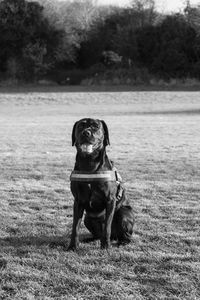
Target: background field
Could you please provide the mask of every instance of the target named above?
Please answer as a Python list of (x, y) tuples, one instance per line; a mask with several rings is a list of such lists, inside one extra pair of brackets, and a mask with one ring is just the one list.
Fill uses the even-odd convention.
[[(199, 199), (200, 189), (200, 100), (200, 92), (63, 92), (30, 92), (24, 90), (17, 93), (0, 93), (0, 100), (0, 299), (131, 299), (140, 300), (148, 299), (200, 300), (200, 205)], [(71, 131), (74, 121), (85, 116), (99, 117), (106, 121), (110, 131), (111, 145), (108, 149), (109, 156), (114, 160), (126, 183), (127, 191), (135, 211), (136, 221), (132, 244), (119, 248), (114, 244), (109, 252), (99, 250), (99, 242), (87, 244), (81, 243), (77, 253), (65, 252), (61, 244), (69, 242), (69, 235), (72, 224), (72, 210), (73, 200), (69, 188), (69, 176), (74, 164), (75, 149), (71, 147)], [(81, 238), (89, 233), (82, 225)]]

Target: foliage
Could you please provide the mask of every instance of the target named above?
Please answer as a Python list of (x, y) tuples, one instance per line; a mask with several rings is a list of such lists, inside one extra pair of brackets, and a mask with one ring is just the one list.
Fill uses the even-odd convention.
[(85, 39), (88, 32), (95, 19), (97, 18), (98, 12), (96, 8), (90, 0), (77, 1), (71, 2), (60, 2), (60, 3), (56, 0), (38, 0), (44, 7), (44, 14), (47, 19), (51, 25), (58, 29), (62, 29), (64, 31), (64, 35), (62, 37), (61, 45), (57, 52), (58, 61), (62, 62), (64, 61), (76, 63), (77, 58), (77, 54), (80, 47), (80, 43)]
[(182, 15), (174, 15), (172, 16), (167, 16), (161, 23), (154, 26), (147, 27), (137, 32), (137, 36), (139, 55), (139, 59), (141, 63), (149, 67), (151, 71), (167, 76), (171, 77), (182, 76), (186, 76), (191, 70), (192, 65), (195, 60), (194, 46), (196, 42), (196, 35), (195, 31), (185, 20)]
[(53, 28), (44, 17), (42, 8), (37, 2), (27, 2), (24, 0), (5, 0), (0, 3), (0, 40), (1, 44), (0, 53), (1, 70), (7, 71), (11, 77), (33, 79), (46, 69), (47, 69), (55, 62), (56, 58), (55, 54), (57, 48), (57, 44), (59, 44), (59, 37), (63, 33)]
[[(200, 6), (192, 7), (188, 3), (183, 13), (167, 15), (159, 14), (156, 10), (154, 0), (133, 0), (130, 7), (124, 8), (97, 6), (93, 0), (58, 1), (54, 0), (39, 0), (35, 2), (28, 0), (2, 0), (0, 4), (0, 72), (6, 74), (9, 78), (34, 80), (53, 70), (62, 74), (71, 69), (77, 68), (79, 74), (81, 69), (85, 70), (97, 65), (103, 65), (107, 68), (136, 68), (147, 69), (151, 73), (157, 76), (167, 78), (182, 77), (200, 77), (200, 27), (199, 22)], [(113, 53), (114, 60), (105, 58), (105, 53)], [(78, 79), (73, 82), (79, 82), (81, 77), (77, 75)], [(65, 82), (65, 77), (58, 81)]]

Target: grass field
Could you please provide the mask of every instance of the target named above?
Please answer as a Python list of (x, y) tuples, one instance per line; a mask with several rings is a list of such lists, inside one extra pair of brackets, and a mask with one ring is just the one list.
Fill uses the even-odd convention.
[[(200, 300), (200, 294), (200, 122), (200, 92), (74, 92), (29, 92), (21, 90), (17, 93), (0, 93), (0, 257), (0, 299), (84, 299), (185, 300)], [(132, 244), (119, 248), (114, 244), (108, 252), (100, 250), (99, 241), (88, 244), (81, 243), (78, 252), (65, 252), (61, 243), (68, 243), (72, 222), (72, 212), (73, 200), (69, 187), (69, 176), (74, 164), (75, 148), (71, 148), (71, 130), (75, 121), (86, 116), (98, 117), (105, 120), (110, 130), (111, 145), (108, 149), (109, 157), (114, 160), (126, 184), (128, 194), (134, 207), (136, 220)], [(82, 224), (81, 238), (89, 234)]]

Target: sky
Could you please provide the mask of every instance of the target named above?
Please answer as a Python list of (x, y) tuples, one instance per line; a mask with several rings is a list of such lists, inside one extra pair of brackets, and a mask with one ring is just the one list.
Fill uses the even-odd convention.
[[(159, 11), (168, 12), (178, 11), (186, 5), (183, 4), (187, 1), (183, 0), (155, 0), (156, 6)], [(122, 6), (128, 6), (126, 5), (130, 4), (131, 0), (97, 0), (97, 3), (100, 4), (110, 4)], [(200, 4), (200, 0), (190, 0), (190, 3), (193, 4)]]

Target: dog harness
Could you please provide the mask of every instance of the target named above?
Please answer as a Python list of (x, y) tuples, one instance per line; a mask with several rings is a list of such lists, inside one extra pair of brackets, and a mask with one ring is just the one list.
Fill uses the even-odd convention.
[[(122, 198), (124, 192), (124, 188), (122, 182), (122, 178), (115, 167), (113, 167), (112, 170), (102, 171), (97, 171), (92, 173), (88, 172), (73, 170), (70, 176), (70, 181), (81, 182), (89, 183), (96, 182), (110, 182), (108, 181), (116, 182), (117, 186), (117, 191), (116, 196), (117, 204), (119, 203)], [(103, 212), (97, 213), (87, 212), (88, 216), (96, 218), (98, 218), (105, 215), (105, 209)]]
[(118, 183), (122, 182), (122, 179), (116, 168), (111, 169), (113, 170), (100, 171), (92, 172), (94, 173), (89, 172), (73, 170), (70, 176), (70, 181), (83, 182), (91, 183), (92, 182), (106, 182), (111, 181), (118, 182)]

